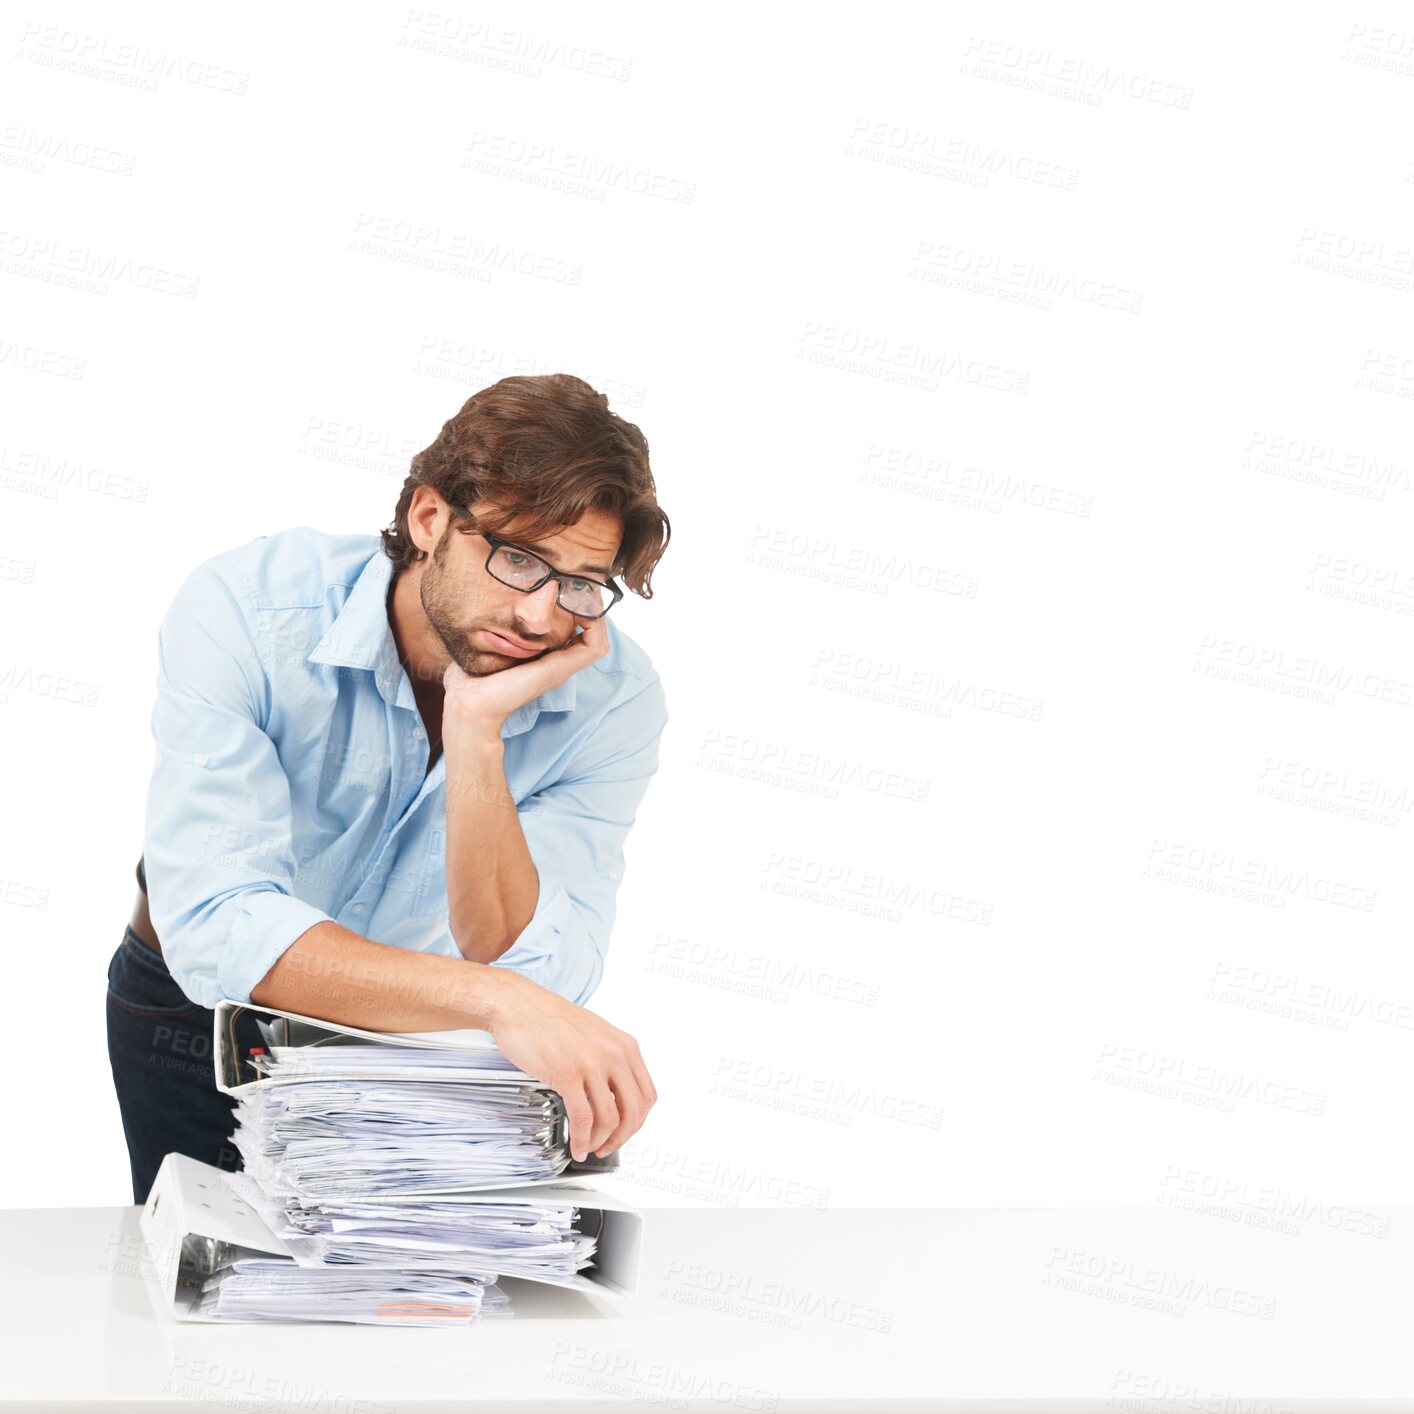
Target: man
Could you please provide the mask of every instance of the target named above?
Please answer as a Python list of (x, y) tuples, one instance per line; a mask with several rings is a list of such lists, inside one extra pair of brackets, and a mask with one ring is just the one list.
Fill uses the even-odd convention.
[[(158, 750), (149, 792), (136, 913), (110, 963), (107, 1013), (110, 1058), (130, 1155), (135, 1203), (143, 1203), (164, 1153), (173, 1150), (238, 1169), (232, 1100), (215, 1089), (211, 1045), (214, 1004), (224, 996), (380, 1031), (486, 1028), (509, 1058), (565, 1097), (573, 1157), (614, 1152), (638, 1129), (657, 1095), (634, 1039), (583, 1007), (601, 978), (628, 833), (654, 770), (667, 713), (663, 688), (647, 654), (607, 618), (624, 585), (646, 599), (670, 529), (656, 499), (645, 438), (577, 377), (510, 377), (473, 396), (414, 460), (391, 525), (378, 536), (327, 534), (303, 526), (260, 538), (202, 562), (182, 584), (159, 630), (158, 692), (151, 723)], [(261, 1040), (248, 1013), (238, 1034), (241, 1055)]]

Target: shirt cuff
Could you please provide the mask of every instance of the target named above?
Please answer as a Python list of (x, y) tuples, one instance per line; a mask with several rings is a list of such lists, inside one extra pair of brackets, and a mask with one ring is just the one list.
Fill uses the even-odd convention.
[(218, 967), (218, 977), (225, 999), (251, 1004), (251, 989), (258, 984), (282, 954), (308, 929), (321, 922), (334, 920), (324, 911), (292, 895), (271, 889), (245, 892), (230, 904), (236, 911), (226, 944), (221, 951)]
[(490, 965), (512, 969), (541, 986), (579, 1004), (591, 993), (597, 980), (597, 955), (576, 914), (569, 896), (562, 885), (555, 885), (547, 896), (542, 890), (532, 919), (513, 945)]

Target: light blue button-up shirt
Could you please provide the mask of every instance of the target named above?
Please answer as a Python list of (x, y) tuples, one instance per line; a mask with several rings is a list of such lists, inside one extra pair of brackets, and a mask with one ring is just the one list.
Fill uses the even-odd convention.
[[(201, 563), (183, 582), (159, 628), (157, 696), (151, 719), (157, 754), (147, 800), (143, 855), (151, 917), (171, 974), (191, 1000), (210, 1007), (223, 997), (243, 1002), (283, 952), (310, 926), (330, 919), (378, 943), (461, 957), (450, 931), (445, 869), (445, 754), (426, 772), (430, 744), (386, 614), (392, 567), (377, 535), (331, 534), (299, 526), (251, 541)], [(663, 688), (646, 652), (608, 619), (608, 653), (511, 714), (502, 727), (504, 769), (540, 884), (534, 917), (497, 963), (583, 1005), (600, 981), (624, 868), (623, 845), (656, 766), (667, 711)]]

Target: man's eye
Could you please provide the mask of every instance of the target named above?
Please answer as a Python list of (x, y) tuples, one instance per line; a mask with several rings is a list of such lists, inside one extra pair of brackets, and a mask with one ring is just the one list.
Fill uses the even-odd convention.
[(508, 550), (503, 552), (512, 565), (519, 567), (530, 563), (530, 557), (519, 552)]
[(575, 579), (570, 581), (570, 587), (576, 591), (582, 591), (590, 588), (592, 582), (584, 579)]

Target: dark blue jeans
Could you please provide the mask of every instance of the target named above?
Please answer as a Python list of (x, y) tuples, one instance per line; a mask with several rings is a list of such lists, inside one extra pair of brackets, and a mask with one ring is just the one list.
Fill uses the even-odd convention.
[[(232, 1172), (244, 1166), (232, 1139), (235, 1102), (215, 1087), (213, 1040), (214, 1011), (191, 1002), (172, 977), (161, 955), (145, 945), (128, 926), (108, 966), (107, 1019), (108, 1052), (129, 1152), (134, 1203), (144, 1204), (165, 1153), (179, 1152)], [(250, 1013), (237, 1019), (237, 1036), (242, 1057), (262, 1040)]]

